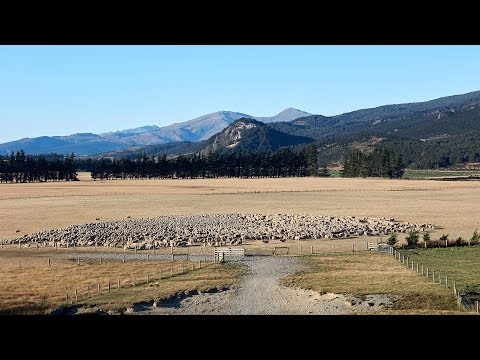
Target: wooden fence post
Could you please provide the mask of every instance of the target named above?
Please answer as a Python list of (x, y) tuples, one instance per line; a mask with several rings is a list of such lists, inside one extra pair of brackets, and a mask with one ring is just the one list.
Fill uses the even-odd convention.
[(100, 256), (100, 264), (102, 264), (102, 256)]
[(476, 304), (476, 312), (478, 315), (479, 311), (479, 302), (477, 299)]
[(66, 292), (66, 304), (68, 304), (68, 292)]
[(117, 290), (121, 289), (120, 288), (120, 279), (118, 279), (117, 282)]
[(78, 302), (78, 291), (79, 290), (75, 289), (75, 302)]
[(436, 271), (432, 270), (432, 278), (433, 280), (431, 281), (435, 282), (435, 272)]
[(453, 282), (453, 289), (455, 296), (457, 293), (456, 284), (457, 283)]
[(199, 267), (198, 265), (198, 268), (201, 269), (201, 260), (199, 260), (198, 263)]
[(108, 293), (110, 293), (110, 290), (111, 286), (110, 281), (108, 281)]
[(311, 247), (311, 254), (313, 254), (313, 244)]
[(336, 251), (335, 246), (335, 244), (333, 244), (333, 252), (335, 252)]
[(355, 249), (355, 244), (352, 244), (352, 250), (354, 253)]
[(49, 256), (48, 261), (48, 265), (50, 268), (51, 264), (51, 260)]
[(419, 270), (419, 265), (417, 261), (416, 266), (416, 271), (418, 274)]
[(195, 264), (192, 260), (192, 270), (195, 270)]
[(424, 275), (424, 268), (422, 263), (421, 268), (421, 274)]
[(445, 276), (445, 284), (448, 289), (448, 276)]
[(81, 259), (77, 258), (77, 265), (80, 265), (80, 260)]
[(426, 276), (428, 279), (429, 275), (429, 270), (427, 266), (426, 268)]
[(100, 291), (100, 285), (101, 284), (97, 283), (97, 295), (99, 295)]
[[(368, 239), (365, 243), (365, 250), (368, 250)], [(378, 244), (378, 239), (377, 241), (377, 246)]]

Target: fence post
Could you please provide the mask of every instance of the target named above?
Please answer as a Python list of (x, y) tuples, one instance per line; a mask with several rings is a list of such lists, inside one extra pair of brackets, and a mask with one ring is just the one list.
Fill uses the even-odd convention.
[(68, 304), (68, 292), (66, 292), (66, 304)]
[(200, 259), (198, 263), (199, 265), (199, 269), (201, 269), (201, 261)]
[(51, 264), (51, 260), (49, 256), (48, 261), (48, 265), (50, 268)]
[(419, 265), (417, 261), (416, 266), (416, 271), (418, 274), (419, 270)]
[(100, 264), (102, 264), (102, 256), (100, 256)]
[(445, 284), (448, 289), (448, 276), (445, 276)]
[(135, 287), (135, 278), (133, 274), (132, 277), (133, 287)]
[(313, 244), (311, 247), (311, 254), (313, 254)]
[(79, 290), (75, 289), (75, 302), (78, 302), (78, 291)]
[[(411, 269), (414, 270), (414, 263), (412, 259), (411, 264)], [(418, 269), (417, 270), (418, 272)]]
[(335, 244), (333, 244), (333, 252), (335, 252), (336, 251), (335, 246)]
[(81, 259), (77, 258), (77, 265), (80, 265), (80, 260)]
[(453, 289), (455, 296), (457, 293), (456, 284), (457, 283), (453, 282)]
[(424, 247), (427, 248), (427, 243), (428, 242), (424, 241)]
[(426, 268), (426, 276), (428, 279), (429, 275), (429, 270), (427, 266)]
[(300, 255), (302, 255), (302, 245), (300, 245)]
[(120, 279), (118, 279), (117, 282), (117, 290), (121, 289), (120, 288)]
[(433, 280), (431, 281), (435, 282), (435, 272), (436, 271), (432, 270), (432, 278)]
[(97, 283), (97, 295), (99, 295), (100, 291), (100, 285), (101, 284)]
[(109, 280), (108, 283), (108, 291), (110, 294), (110, 286), (111, 288), (110, 284), (111, 285)]
[(192, 270), (195, 270), (195, 264), (192, 260)]
[(352, 244), (352, 250), (354, 253), (355, 249), (355, 244)]
[(424, 268), (422, 263), (421, 268), (421, 274), (424, 275)]
[[(368, 250), (368, 240), (366, 240), (365, 245), (366, 245), (365, 250)], [(378, 239), (377, 241), (377, 246), (378, 244)]]
[(126, 256), (124, 255), (123, 254), (123, 259), (122, 263), (125, 263)]
[(21, 246), (21, 243), (19, 239), (18, 243), (18, 247), (20, 250)]

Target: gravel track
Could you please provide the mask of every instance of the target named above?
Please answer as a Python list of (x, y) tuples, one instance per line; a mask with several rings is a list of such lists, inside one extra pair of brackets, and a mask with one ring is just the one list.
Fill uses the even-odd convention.
[(151, 304), (135, 304), (133, 314), (143, 315), (190, 314), (235, 315), (322, 315), (351, 314), (357, 312), (364, 312), (381, 309), (384, 305), (391, 303), (391, 299), (385, 295), (369, 295), (364, 302), (353, 297), (339, 294), (319, 294), (318, 292), (281, 286), (279, 280), (288, 275), (293, 274), (306, 268), (301, 258), (264, 256), (266, 257), (247, 257), (242, 263), (249, 268), (249, 273), (244, 279), (239, 286), (221, 292), (196, 294), (173, 299), (159, 303), (156, 308)]

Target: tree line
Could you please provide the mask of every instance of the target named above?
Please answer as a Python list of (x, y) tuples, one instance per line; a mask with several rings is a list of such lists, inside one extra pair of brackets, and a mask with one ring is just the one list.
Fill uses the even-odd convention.
[(153, 155), (139, 154), (135, 160), (124, 158), (118, 160), (106, 158), (95, 160), (79, 160), (77, 166), (81, 170), (90, 171), (93, 179), (105, 180), (112, 179), (142, 179), (191, 178), (217, 178), (221, 177), (234, 178), (292, 177), (319, 176), (331, 176), (327, 168), (319, 169), (317, 164), (316, 147), (307, 147), (301, 151), (295, 152), (287, 148), (281, 149), (274, 153), (258, 153), (242, 152), (226, 154), (216, 152), (212, 152), (207, 155), (198, 154), (190, 156), (181, 155), (175, 158), (168, 158), (164, 155), (157, 156)]
[(20, 150), (15, 153), (13, 152), (8, 156), (4, 156), (0, 155), (0, 183), (21, 183), (34, 182), (57, 181), (71, 181), (78, 180), (76, 170), (75, 157), (73, 153), (65, 156), (56, 154), (36, 155), (26, 155), (24, 151)]
[(390, 150), (385, 148), (375, 148), (372, 152), (368, 153), (359, 150), (348, 153), (344, 158), (342, 176), (345, 177), (375, 177), (400, 178), (403, 176), (405, 167), (401, 156), (394, 153)]

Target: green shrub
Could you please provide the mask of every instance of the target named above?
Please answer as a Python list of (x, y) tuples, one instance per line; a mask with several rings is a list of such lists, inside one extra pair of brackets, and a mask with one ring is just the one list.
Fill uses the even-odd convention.
[(428, 245), (428, 243), (431, 239), (430, 233), (428, 232), (427, 232), (423, 234), (423, 241), (427, 243)]
[(388, 245), (393, 246), (397, 243), (398, 239), (398, 235), (396, 233), (392, 233), (387, 240)]
[(407, 246), (410, 247), (416, 247), (416, 244), (417, 246), (419, 240), (419, 236), (418, 231), (410, 231), (407, 237), (406, 236)]

